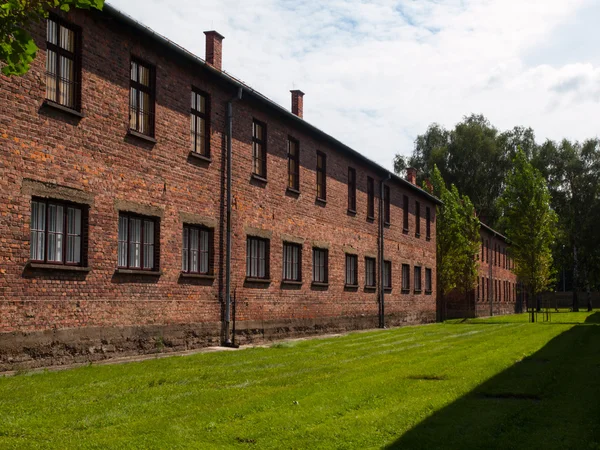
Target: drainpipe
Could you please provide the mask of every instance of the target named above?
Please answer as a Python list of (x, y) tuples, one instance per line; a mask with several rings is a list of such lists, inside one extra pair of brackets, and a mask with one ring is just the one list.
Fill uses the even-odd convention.
[(390, 180), (392, 177), (391, 173), (388, 173), (387, 178), (382, 179), (380, 184), (379, 233), (379, 308), (379, 328), (385, 328), (385, 298), (384, 279), (385, 275), (384, 266), (384, 217), (385, 213), (384, 208), (384, 190), (385, 182)]
[(241, 100), (243, 91), (239, 86), (237, 95), (227, 102), (227, 108), (227, 179), (226, 194), (227, 198), (226, 225), (226, 268), (225, 272), (226, 284), (226, 288), (225, 323), (224, 346), (232, 346), (232, 342), (230, 334), (231, 310), (231, 259), (232, 237), (232, 223), (231, 219), (232, 211), (232, 144), (233, 122), (233, 102)]

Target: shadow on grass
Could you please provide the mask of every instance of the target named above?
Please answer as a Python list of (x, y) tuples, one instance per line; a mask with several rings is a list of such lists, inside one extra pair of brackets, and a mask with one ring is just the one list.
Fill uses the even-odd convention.
[[(468, 394), (435, 413), (404, 434), (398, 441), (387, 448), (396, 449), (600, 449), (600, 325), (578, 325), (551, 340), (545, 347), (480, 385)], [(589, 319), (600, 320), (597, 313)]]
[(589, 316), (585, 321), (586, 324), (590, 324), (588, 323), (595, 324), (600, 324), (600, 312), (595, 312), (595, 313)]

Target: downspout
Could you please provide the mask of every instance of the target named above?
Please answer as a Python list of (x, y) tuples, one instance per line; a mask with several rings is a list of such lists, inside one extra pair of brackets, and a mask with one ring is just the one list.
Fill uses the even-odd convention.
[(384, 208), (384, 190), (385, 182), (390, 180), (393, 176), (388, 172), (387, 178), (383, 178), (380, 184), (379, 233), (379, 308), (379, 328), (385, 328), (385, 296), (384, 279), (385, 275), (384, 266), (384, 217), (385, 213)]
[(227, 104), (227, 167), (226, 174), (227, 178), (226, 187), (227, 206), (226, 217), (226, 267), (225, 271), (226, 291), (225, 295), (226, 299), (224, 322), (225, 320), (224, 346), (231, 346), (232, 342), (230, 334), (231, 312), (231, 259), (232, 237), (232, 222), (231, 218), (232, 214), (232, 144), (233, 122), (233, 102), (241, 100), (243, 91), (239, 86), (237, 95), (229, 100)]

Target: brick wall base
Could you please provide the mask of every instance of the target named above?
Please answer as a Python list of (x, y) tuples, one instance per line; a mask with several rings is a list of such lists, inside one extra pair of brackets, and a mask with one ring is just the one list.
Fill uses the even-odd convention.
[[(208, 323), (115, 327), (92, 327), (71, 329), (4, 333), (0, 334), (0, 372), (98, 361), (123, 356), (172, 352), (196, 349), (203, 347), (221, 345), (221, 322)], [(283, 338), (290, 338), (376, 328), (378, 324), (378, 316), (361, 316), (359, 317), (340, 317), (309, 319), (292, 319), (261, 321), (246, 321), (236, 323), (236, 344), (257, 344)], [(386, 326), (391, 327), (435, 322), (435, 313), (416, 311), (390, 314), (386, 318)]]

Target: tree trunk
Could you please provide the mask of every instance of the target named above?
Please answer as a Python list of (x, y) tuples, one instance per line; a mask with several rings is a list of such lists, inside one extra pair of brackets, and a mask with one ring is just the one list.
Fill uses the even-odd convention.
[(587, 290), (587, 308), (588, 312), (592, 312), (593, 310), (591, 294), (590, 288), (588, 283)]
[(578, 291), (577, 293), (578, 285), (577, 281), (578, 277), (578, 267), (577, 248), (574, 243), (573, 250), (573, 256), (574, 260), (573, 269), (573, 299), (572, 312), (579, 312)]

